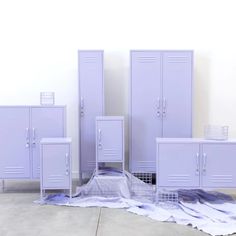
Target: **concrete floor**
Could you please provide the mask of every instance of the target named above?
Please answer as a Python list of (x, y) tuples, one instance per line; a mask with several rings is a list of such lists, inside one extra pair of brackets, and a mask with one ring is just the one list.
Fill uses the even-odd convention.
[(54, 236), (96, 236), (120, 236), (118, 235), (127, 236), (125, 235), (143, 236), (166, 235), (197, 236), (208, 235), (204, 233), (187, 226), (183, 226), (172, 223), (157, 222), (146, 217), (140, 216), (130, 213), (123, 209), (93, 208), (85, 208), (58, 206), (40, 205), (33, 203), (33, 201), (39, 199), (38, 183), (24, 182), (14, 182), (7, 183), (7, 187), (4, 193), (0, 193), (0, 236)]

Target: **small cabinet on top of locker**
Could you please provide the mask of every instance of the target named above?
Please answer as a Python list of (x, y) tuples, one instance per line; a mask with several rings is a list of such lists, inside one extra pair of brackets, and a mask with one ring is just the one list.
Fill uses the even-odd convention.
[(192, 87), (193, 55), (193, 51), (161, 51), (153, 50), (151, 51), (131, 51), (131, 55), (130, 108), (130, 171), (133, 172), (155, 173), (155, 137), (192, 137)]
[(96, 170), (98, 174), (99, 164), (100, 163), (121, 163), (122, 167), (122, 171), (124, 171), (124, 117), (120, 116), (102, 116), (96, 118)]
[(80, 155), (80, 178), (82, 177), (82, 173), (92, 173), (95, 168), (96, 147), (95, 146), (95, 122), (96, 116), (102, 116), (104, 112), (104, 90), (103, 67), (103, 51), (90, 51), (79, 51), (79, 102), (80, 106), (79, 111), (79, 119)]

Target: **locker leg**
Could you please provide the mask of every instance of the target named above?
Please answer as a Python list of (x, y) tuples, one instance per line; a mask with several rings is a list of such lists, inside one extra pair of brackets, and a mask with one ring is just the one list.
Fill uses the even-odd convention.
[(4, 192), (5, 188), (5, 182), (3, 178), (2, 180), (2, 192)]
[(43, 202), (43, 191), (41, 187), (40, 191), (40, 195), (41, 203)]

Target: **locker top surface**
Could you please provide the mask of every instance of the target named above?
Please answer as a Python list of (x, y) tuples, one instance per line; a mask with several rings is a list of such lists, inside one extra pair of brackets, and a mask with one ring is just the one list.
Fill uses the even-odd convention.
[(131, 52), (129, 53), (138, 52), (189, 52), (193, 53), (195, 51), (191, 49), (190, 50), (186, 49), (187, 50), (183, 49), (184, 50), (169, 49), (167, 50), (163, 49), (157, 50), (159, 49), (142, 49), (144, 50), (140, 49), (134, 49), (129, 51)]
[(123, 122), (124, 118), (123, 116), (97, 116), (96, 119), (96, 121), (103, 120), (122, 120)]
[(236, 144), (236, 139), (220, 140), (210, 140), (202, 138), (156, 138), (156, 142), (157, 144), (166, 143), (207, 143), (224, 144), (228, 144), (233, 143), (231, 144)]
[(42, 138), (40, 142), (42, 144), (66, 144), (64, 143), (68, 144), (66, 143), (70, 144), (72, 141), (72, 139), (68, 137), (64, 138)]
[(0, 105), (0, 108), (21, 108), (21, 107), (25, 108), (23, 107), (28, 108), (66, 108), (66, 105), (43, 105), (45, 106), (39, 105)]

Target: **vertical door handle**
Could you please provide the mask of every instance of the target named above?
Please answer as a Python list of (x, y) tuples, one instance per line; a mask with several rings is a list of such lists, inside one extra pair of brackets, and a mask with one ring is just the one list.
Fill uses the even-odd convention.
[(167, 98), (163, 97), (162, 104), (162, 110), (163, 108), (162, 113), (163, 117), (167, 116), (166, 115), (166, 99)]
[(29, 134), (29, 128), (26, 128), (26, 148), (28, 148), (30, 144), (29, 139), (30, 141)]
[(69, 156), (67, 152), (65, 155), (65, 164), (67, 168), (69, 165)]
[(158, 96), (157, 103), (157, 116), (160, 117), (160, 98)]
[(80, 102), (80, 115), (83, 116), (84, 114), (84, 99), (85, 98), (81, 97)]
[(36, 143), (36, 135), (35, 132), (36, 134), (35, 128), (32, 128), (32, 144), (35, 145)]
[(196, 153), (196, 175), (199, 175), (199, 153)]
[(102, 149), (102, 143), (101, 145), (102, 138), (102, 134), (101, 129), (98, 129), (98, 148), (101, 149)]
[(202, 170), (205, 174), (206, 170), (206, 165), (207, 157), (206, 153), (203, 153), (203, 166)]

